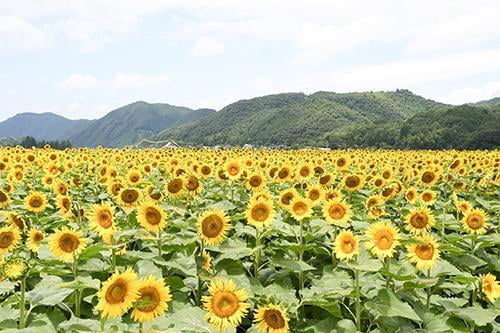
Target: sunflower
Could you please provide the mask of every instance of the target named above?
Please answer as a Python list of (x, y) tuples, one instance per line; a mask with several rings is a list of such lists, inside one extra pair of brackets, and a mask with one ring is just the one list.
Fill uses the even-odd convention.
[(88, 215), (89, 225), (92, 230), (102, 237), (106, 235), (112, 235), (116, 231), (114, 215), (115, 213), (115, 207), (108, 202), (104, 202), (104, 203), (92, 205), (90, 213)]
[(382, 196), (378, 195), (372, 195), (366, 200), (365, 205), (366, 209), (368, 210), (375, 206), (377, 206), (383, 203), (384, 200), (383, 200)]
[(165, 227), (166, 223), (167, 214), (157, 203), (152, 201), (142, 203), (138, 208), (137, 213), (137, 219), (141, 226), (148, 230), (153, 231), (158, 233), (162, 231)]
[(415, 208), (409, 212), (406, 216), (406, 230), (418, 235), (424, 233), (428, 232), (432, 227), (434, 225), (435, 221), (434, 217), (431, 212), (428, 208), (424, 207), (425, 208)]
[(281, 207), (286, 209), (290, 207), (289, 206), (291, 202), (295, 197), (299, 196), (298, 192), (295, 189), (291, 188), (292, 189), (287, 189), (280, 192), (279, 196), (278, 203)]
[(175, 198), (183, 194), (184, 190), (184, 184), (183, 179), (178, 177), (179, 178), (174, 178), (169, 181), (166, 186), (166, 192), (169, 197), (174, 198)]
[(500, 287), (499, 283), (494, 275), (490, 273), (486, 274), (481, 276), (481, 288), (486, 297), (491, 303), (495, 303), (496, 299), (500, 296)]
[(405, 199), (409, 202), (413, 202), (418, 199), (418, 193), (416, 189), (412, 187), (407, 190), (405, 194)]
[(34, 252), (38, 252), (39, 250), (40, 245), (41, 241), (45, 238), (45, 234), (40, 230), (32, 228), (29, 232), (28, 236), (27, 245), (28, 249)]
[(65, 217), (66, 218), (71, 217), (72, 213), (71, 211), (72, 207), (72, 202), (70, 198), (68, 196), (58, 195), (56, 201), (56, 205), (59, 209), (59, 213)]
[(368, 212), (371, 217), (375, 219), (379, 218), (380, 216), (385, 215), (386, 212), (385, 211), (382, 207), (372, 207)]
[(138, 201), (140, 201), (141, 197), (141, 193), (138, 189), (134, 188), (124, 188), (120, 190), (118, 197), (118, 201), (123, 208), (128, 212), (129, 212), (134, 208), (136, 207)]
[(357, 175), (347, 175), (343, 180), (342, 185), (343, 183), (344, 188), (350, 191), (354, 191), (359, 189), (363, 187), (364, 183), (364, 181), (362, 177)]
[(248, 223), (256, 228), (256, 229), (261, 230), (266, 227), (270, 226), (273, 221), (276, 214), (274, 209), (272, 200), (267, 200), (263, 199), (257, 200), (253, 199), (255, 200), (251, 200), (247, 207), (246, 216)]
[(59, 181), (54, 184), (53, 185), (54, 191), (55, 191), (57, 195), (63, 195), (63, 196), (67, 195), (68, 188), (66, 184), (64, 182), (60, 181)]
[(423, 235), (418, 237), (417, 236), (418, 244), (409, 245), (407, 248), (408, 254), (408, 258), (410, 262), (416, 264), (417, 269), (424, 271), (424, 270), (428, 270), (435, 266), (439, 257), (439, 246), (436, 240), (431, 236), (427, 234)]
[(366, 234), (369, 240), (366, 244), (367, 249), (371, 250), (372, 254), (380, 258), (392, 257), (395, 251), (395, 249), (399, 244), (399, 234), (395, 227), (389, 222), (378, 222), (371, 225)]
[(438, 176), (433, 170), (425, 170), (420, 176), (420, 180), (422, 184), (429, 187), (433, 185), (437, 182), (439, 177)]
[(312, 204), (309, 199), (305, 199), (299, 196), (298, 196), (292, 199), (288, 208), (291, 214), (296, 220), (300, 221), (312, 215)]
[(195, 175), (189, 174), (185, 176), (185, 187), (189, 194), (194, 195), (198, 194), (202, 191), (203, 187), (203, 185)]
[(126, 179), (132, 185), (137, 185), (142, 179), (142, 175), (140, 171), (135, 169), (133, 169), (128, 171)]
[(134, 308), (131, 314), (131, 317), (138, 322), (152, 321), (157, 317), (164, 314), (168, 309), (168, 302), (172, 299), (169, 287), (165, 285), (164, 280), (156, 278), (151, 275), (139, 281), (137, 288), (138, 288), (139, 297), (134, 304)]
[(466, 213), (462, 220), (462, 224), (464, 229), (468, 232), (474, 234), (482, 234), (486, 233), (488, 225), (487, 220), (488, 222), (488, 215), (481, 209), (472, 209)]
[(422, 192), (420, 197), (422, 201), (425, 205), (432, 205), (436, 200), (436, 194), (434, 191), (430, 190), (426, 190)]
[(343, 170), (347, 169), (351, 163), (351, 160), (349, 156), (346, 155), (339, 158), (335, 161), (335, 165), (338, 169)]
[(8, 194), (9, 193), (3, 192), (5, 191), (0, 190), (0, 209), (7, 207), (10, 204), (11, 200)]
[(315, 206), (321, 204), (322, 201), (324, 197), (323, 190), (320, 186), (316, 185), (310, 187), (307, 193), (307, 197)]
[(11, 211), (7, 212), (2, 212), (5, 214), (6, 218), (6, 222), (10, 225), (18, 229), (21, 233), (25, 231), (26, 225), (23, 218), (19, 213)]
[(311, 164), (307, 163), (300, 166), (297, 171), (298, 179), (305, 180), (309, 178), (314, 174), (313, 170), (313, 166)]
[(339, 190), (330, 188), (329, 189), (325, 189), (324, 192), (323, 197), (324, 195), (324, 201), (329, 201), (338, 198), (338, 199), (342, 199), (343, 195), (342, 194)]
[(252, 191), (261, 191), (266, 185), (266, 180), (264, 176), (260, 174), (256, 173), (249, 176), (245, 184), (248, 189)]
[(53, 254), (58, 258), (63, 261), (68, 262), (72, 262), (75, 256), (79, 254), (87, 245), (88, 239), (82, 238), (82, 232), (69, 229), (65, 227), (60, 230), (56, 231), (49, 242), (49, 246)]
[(279, 305), (275, 305), (271, 303), (266, 306), (260, 307), (255, 311), (255, 317), (254, 321), (261, 332), (266, 333), (285, 333), (289, 332), (289, 319), (285, 310)]
[(3, 274), (6, 278), (15, 279), (13, 280), (20, 278), (23, 274), (25, 272), (26, 266), (23, 260), (21, 259), (13, 259), (15, 260), (10, 260), (5, 263), (2, 268)]
[(469, 212), (472, 208), (472, 205), (468, 202), (464, 200), (460, 200), (462, 201), (457, 201), (455, 205), (456, 205), (456, 207), (461, 213), (465, 214)]
[(15, 247), (19, 242), (21, 238), (20, 232), (17, 228), (10, 226), (6, 227), (4, 227), (0, 229), (0, 255), (13, 251)]
[(207, 312), (205, 318), (211, 326), (221, 331), (231, 327), (236, 328), (241, 323), (242, 319), (248, 312), (249, 304), (245, 301), (248, 299), (248, 295), (244, 289), (237, 289), (233, 281), (229, 279), (224, 281), (216, 279), (218, 280), (212, 280), (208, 289), (210, 295), (202, 298), (204, 308)]
[(226, 163), (225, 168), (224, 170), (230, 179), (235, 180), (239, 178), (242, 172), (242, 166), (240, 161), (236, 160), (231, 160)]
[(336, 237), (334, 241), (334, 248), (335, 256), (339, 259), (343, 260), (344, 259), (351, 260), (355, 255), (359, 255), (359, 240), (358, 236), (354, 235), (352, 231), (346, 230), (342, 230)]
[(351, 206), (344, 201), (339, 199), (334, 199), (326, 202), (323, 206), (322, 212), (327, 222), (333, 224), (344, 227), (348, 224), (348, 222), (352, 215)]
[(136, 300), (140, 297), (139, 290), (139, 284), (136, 273), (129, 268), (127, 268), (124, 273), (115, 272), (107, 281), (103, 283), (102, 287), (98, 293), (99, 301), (95, 309), (102, 312), (101, 316), (104, 318), (112, 318), (120, 316), (131, 308)]
[(205, 250), (203, 250), (202, 255), (203, 261), (202, 268), (208, 271), (212, 270), (211, 269), (212, 258), (210, 254), (210, 253)]
[(213, 209), (204, 212), (198, 219), (198, 235), (206, 245), (213, 245), (222, 243), (227, 236), (227, 234), (231, 226), (229, 218), (225, 213), (225, 212), (219, 209)]
[(26, 209), (29, 211), (37, 213), (40, 212), (44, 211), (47, 205), (47, 200), (44, 194), (41, 193), (37, 191), (32, 191), (24, 200), (24, 204)]

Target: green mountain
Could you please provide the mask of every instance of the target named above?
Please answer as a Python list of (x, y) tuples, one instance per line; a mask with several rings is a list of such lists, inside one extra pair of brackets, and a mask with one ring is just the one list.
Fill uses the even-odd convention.
[(462, 105), (440, 110), (436, 110), (418, 113), (404, 121), (380, 122), (353, 125), (336, 132), (332, 132), (328, 136), (329, 145), (334, 148), (353, 147), (405, 148), (418, 149), (500, 149), (500, 104), (488, 107), (484, 106)]
[(205, 117), (216, 111), (208, 109), (193, 110), (185, 107), (174, 106), (167, 104), (150, 104), (142, 101), (133, 103), (112, 111), (103, 117), (99, 119), (91, 121), (88, 125), (76, 130), (69, 130), (64, 134), (74, 146), (81, 146), (94, 147), (100, 145), (108, 147), (121, 147), (138, 142), (144, 138), (150, 137), (165, 129), (194, 121)]
[(0, 123), (0, 137), (12, 137), (16, 138), (28, 136), (34, 137), (40, 140), (53, 140), (62, 139), (66, 132), (83, 126), (87, 126), (90, 122), (89, 120), (71, 120), (53, 113), (46, 112), (48, 113), (20, 113)]
[(387, 92), (340, 93), (326, 92), (319, 92), (309, 95), (301, 93), (288, 93), (265, 96), (236, 102), (225, 107), (221, 110), (197, 121), (167, 129), (151, 139), (153, 141), (175, 140), (177, 143), (195, 145), (217, 145), (221, 144), (242, 145), (248, 143), (258, 145), (289, 145), (326, 146), (328, 142), (327, 134), (353, 124), (404, 120), (420, 112), (440, 110), (450, 107), (416, 95), (407, 90), (398, 90)]
[(475, 103), (471, 104), (473, 105), (482, 106), (492, 106), (499, 105), (500, 103), (500, 97), (496, 97), (491, 99), (482, 101)]

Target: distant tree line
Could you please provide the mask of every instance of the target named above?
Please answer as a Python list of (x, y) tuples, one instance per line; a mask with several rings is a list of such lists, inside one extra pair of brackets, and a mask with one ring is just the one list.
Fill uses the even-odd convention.
[(48, 140), (43, 140), (37, 141), (34, 137), (30, 136), (28, 136), (23, 138), (21, 142), (17, 145), (19, 145), (25, 148), (33, 148), (31, 147), (41, 148), (48, 145), (54, 149), (61, 150), (63, 150), (67, 148), (71, 148), (72, 146), (71, 142), (68, 140), (52, 140), (46, 141)]

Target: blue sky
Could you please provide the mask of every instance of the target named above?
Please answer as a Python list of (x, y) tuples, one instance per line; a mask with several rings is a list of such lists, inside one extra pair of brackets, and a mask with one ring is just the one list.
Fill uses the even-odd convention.
[(431, 99), (454, 104), (469, 102), (500, 96), (500, 2), (448, 0), (432, 1), (347, 1), (319, 0), (297, 1), (181, 0), (1, 0), (0, 8), (0, 121), (20, 112), (54, 112), (70, 118), (97, 118), (118, 107), (139, 100), (167, 103), (195, 108), (208, 107), (218, 109), (239, 99), (280, 92), (349, 91), (389, 90), (404, 87)]

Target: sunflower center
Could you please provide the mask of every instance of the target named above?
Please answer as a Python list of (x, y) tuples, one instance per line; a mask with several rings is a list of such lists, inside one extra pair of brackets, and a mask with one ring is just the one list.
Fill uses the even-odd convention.
[(43, 240), (43, 235), (41, 233), (37, 232), (36, 232), (33, 237), (33, 240), (37, 243)]
[(425, 171), (421, 178), (424, 183), (431, 183), (435, 178), (435, 176), (433, 172), (427, 171), (426, 173)]
[(102, 210), (98, 215), (98, 222), (100, 226), (107, 229), (108, 228), (112, 225), (112, 215), (110, 211), (108, 210)]
[(211, 169), (207, 166), (203, 166), (201, 169), (201, 173), (204, 175), (209, 175), (211, 171)]
[(146, 287), (139, 290), (140, 296), (138, 303), (140, 304), (135, 307), (140, 311), (143, 312), (150, 312), (156, 309), (158, 305), (160, 302), (160, 296), (156, 288), (152, 287)]
[(422, 198), (425, 202), (428, 202), (432, 200), (432, 194), (427, 192), (425, 193), (423, 193)]
[(195, 177), (190, 177), (187, 183), (186, 184), (186, 188), (190, 191), (195, 191), (199, 186), (199, 182), (197, 178)]
[(252, 208), (251, 215), (254, 220), (261, 222), (266, 220), (269, 216), (269, 211), (265, 204), (257, 204), (256, 206)]
[(472, 229), (477, 230), (475, 229), (480, 229), (483, 225), (484, 223), (483, 218), (479, 215), (475, 215), (473, 214), (468, 217), (466, 221), (468, 226)]
[(413, 200), (415, 197), (415, 193), (412, 191), (411, 191), (407, 193), (407, 199), (409, 200)]
[(285, 320), (280, 312), (280, 311), (273, 309), (269, 309), (265, 311), (264, 315), (264, 319), (267, 325), (274, 329), (280, 329), (284, 327), (285, 327)]
[(350, 176), (348, 177), (347, 177), (345, 182), (346, 186), (350, 188), (354, 188), (358, 186), (360, 184), (360, 180), (359, 177), (355, 176)]
[(434, 247), (431, 245), (433, 244), (420, 244), (416, 246), (415, 254), (421, 259), (426, 260), (431, 260), (433, 256), (434, 252)]
[(289, 205), (291, 200), (293, 199), (293, 194), (289, 193), (284, 194), (281, 198), (281, 202), (286, 205)]
[(0, 191), (0, 202), (6, 202), (8, 199), (6, 195), (3, 191)]
[(383, 230), (376, 233), (374, 239), (375, 239), (375, 243), (378, 248), (382, 250), (385, 250), (390, 249), (393, 243), (393, 237), (391, 233), (387, 231)]
[(319, 199), (320, 196), (320, 192), (317, 190), (311, 190), (309, 194), (309, 198), (314, 201)]
[(302, 177), (306, 177), (309, 176), (310, 172), (309, 168), (305, 167), (300, 170), (300, 174)]
[(69, 211), (71, 207), (71, 202), (68, 198), (64, 198), (62, 202), (62, 205), (66, 211)]
[(127, 293), (127, 284), (121, 279), (119, 279), (113, 283), (108, 289), (105, 296), (107, 302), (111, 304), (115, 304), (123, 302)]
[(261, 177), (255, 176), (253, 177), (251, 177), (249, 182), (252, 187), (256, 187), (260, 186), (262, 182), (260, 178)]
[(332, 205), (329, 210), (329, 214), (333, 219), (338, 220), (343, 218), (345, 214), (345, 208), (340, 205), (334, 204), (336, 205)]
[(140, 178), (139, 175), (135, 174), (134, 174), (130, 176), (130, 181), (134, 183), (138, 182)]
[(16, 215), (11, 215), (12, 220), (20, 230), (24, 230), (24, 222), (21, 218)]
[(64, 251), (68, 253), (71, 253), (75, 251), (78, 247), (80, 242), (76, 236), (69, 234), (63, 234), (59, 240), (59, 247)]
[(284, 169), (283, 169), (279, 171), (278, 176), (280, 179), (284, 179), (288, 177), (289, 173), (288, 170)]
[(348, 238), (350, 239), (344, 239), (341, 244), (342, 251), (345, 253), (352, 253), (355, 249), (356, 244), (355, 243), (354, 239)]
[(339, 158), (341, 159), (337, 160), (337, 166), (342, 167), (346, 164), (346, 160), (343, 158)]
[(223, 228), (223, 222), (221, 218), (216, 215), (211, 215), (207, 217), (202, 221), (202, 231), (205, 236), (209, 238), (213, 238), (218, 236), (222, 230)]
[(148, 223), (152, 225), (156, 225), (160, 223), (161, 221), (161, 213), (156, 209), (152, 207), (147, 207), (146, 209), (145, 216)]
[(330, 175), (326, 175), (321, 177), (320, 176), (319, 182), (321, 185), (325, 185), (326, 184), (330, 181), (331, 177)]
[(417, 213), (410, 217), (410, 224), (414, 227), (418, 229), (421, 229), (427, 226), (428, 222), (428, 218), (426, 214), (418, 213)]
[(238, 298), (232, 292), (226, 291), (221, 291), (216, 293), (213, 297), (212, 302), (212, 309), (216, 316), (222, 318), (226, 318), (232, 315), (238, 310), (239, 306)]
[(492, 292), (493, 288), (491, 283), (488, 280), (487, 283), (486, 281), (484, 285), (483, 283), (483, 290), (487, 292)]
[(234, 165), (230, 165), (232, 166), (229, 166), (228, 171), (231, 176), (235, 176), (237, 175), (239, 171), (239, 167)]
[(125, 189), (121, 195), (121, 198), (125, 203), (130, 204), (135, 202), (139, 197), (139, 195), (137, 191), (133, 189), (127, 189), (126, 191)]
[(0, 248), (8, 248), (12, 243), (14, 239), (14, 236), (12, 232), (8, 231), (9, 232), (4, 232), (0, 233)]
[(300, 216), (304, 215), (307, 211), (308, 207), (305, 203), (300, 201), (300, 202), (295, 203), (293, 207), (293, 211), (298, 215)]
[(34, 208), (38, 208), (42, 206), (43, 205), (43, 201), (41, 197), (35, 196), (36, 197), (32, 197), (29, 201), (29, 205)]
[(170, 193), (174, 193), (174, 194), (179, 192), (182, 188), (182, 182), (178, 179), (177, 179), (170, 182), (169, 183), (167, 188)]

